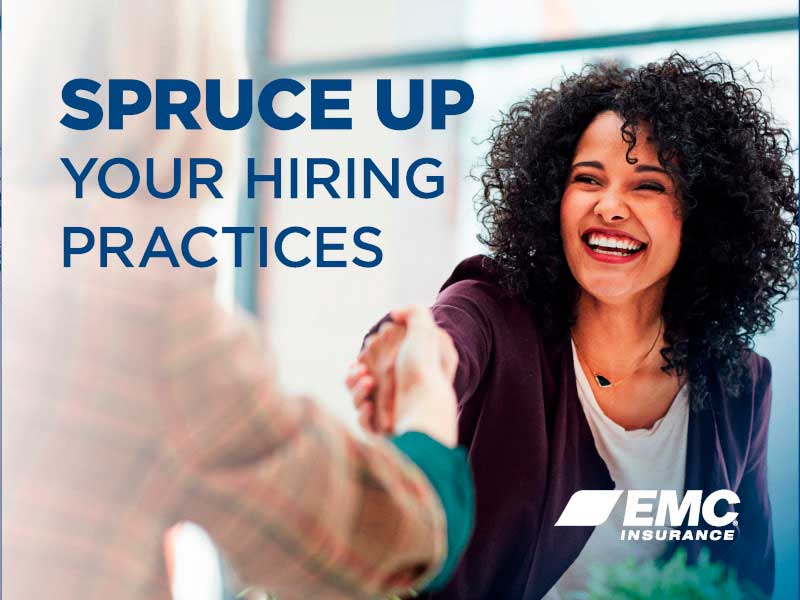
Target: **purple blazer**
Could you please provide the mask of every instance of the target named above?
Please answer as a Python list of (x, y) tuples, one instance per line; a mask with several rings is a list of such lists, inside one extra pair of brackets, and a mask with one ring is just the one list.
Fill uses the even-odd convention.
[[(594, 529), (590, 527), (553, 527), (574, 491), (614, 488), (614, 484), (596, 447), (577, 395), (570, 340), (546, 344), (527, 305), (503, 292), (478, 255), (462, 262), (444, 285), (433, 308), (436, 321), (452, 336), (460, 358), (455, 383), (460, 408), (459, 440), (468, 449), (475, 480), (477, 509), (474, 535), (448, 587), (429, 598), (512, 600), (541, 598), (579, 554)], [(749, 358), (752, 385), (740, 399), (727, 396), (718, 381), (711, 384), (714, 401), (709, 409), (690, 412), (685, 489), (704, 489), (703, 495), (722, 488), (735, 491), (740, 496), (738, 530), (734, 542), (708, 542), (712, 559), (724, 562), (769, 594), (773, 590), (774, 564), (770, 508), (766, 482), (766, 452), (770, 402), (770, 366), (767, 360), (753, 353)], [(682, 542), (691, 561), (696, 559), (704, 542)]]

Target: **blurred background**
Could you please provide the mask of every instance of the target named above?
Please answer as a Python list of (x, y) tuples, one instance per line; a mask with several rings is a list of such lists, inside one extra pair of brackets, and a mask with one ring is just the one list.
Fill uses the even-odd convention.
[[(445, 175), (445, 194), (426, 201), (405, 193), (398, 200), (379, 193), (371, 199), (334, 199), (322, 192), (312, 199), (271, 198), (271, 186), (262, 186), (255, 201), (243, 198), (236, 209), (241, 224), (266, 223), (274, 231), (289, 225), (357, 227), (370, 224), (382, 230), (383, 262), (375, 269), (300, 269), (278, 268), (227, 270), (218, 288), (224, 303), (236, 302), (257, 313), (275, 351), (284, 385), (293, 391), (311, 393), (333, 413), (351, 423), (355, 420), (342, 381), (345, 369), (357, 354), (364, 332), (391, 307), (410, 302), (432, 303), (442, 282), (461, 259), (482, 252), (472, 200), (480, 187), (470, 175), (479, 175), (487, 145), (483, 143), (501, 112), (536, 88), (550, 86), (587, 63), (612, 60), (631, 66), (665, 57), (675, 49), (693, 58), (715, 53), (748, 71), (763, 91), (779, 122), (790, 128), (795, 146), (798, 139), (798, 53), (797, 6), (794, 0), (641, 2), (610, 0), (601, 4), (588, 0), (444, 0), (435, 3), (412, 0), (318, 2), (314, 0), (251, 1), (247, 4), (244, 31), (253, 79), (292, 76), (307, 84), (310, 77), (352, 78), (351, 108), (353, 131), (310, 131), (308, 124), (290, 133), (253, 128), (247, 135), (247, 154), (258, 158), (261, 172), (271, 172), (273, 157), (332, 157), (343, 166), (347, 157), (370, 157), (387, 169), (392, 156), (400, 158), (401, 170), (419, 156), (434, 156), (443, 162), (437, 174)], [(776, 597), (796, 597), (798, 556), (798, 305), (796, 294), (785, 304), (774, 331), (757, 341), (757, 350), (771, 360), (774, 374), (769, 473), (774, 516), (777, 565)], [(375, 115), (375, 79), (392, 78), (399, 99), (407, 92), (408, 79), (458, 78), (467, 81), (475, 90), (475, 102), (468, 114), (449, 120), (445, 131), (432, 131), (428, 121), (409, 131), (395, 133), (380, 125)], [(398, 115), (408, 105), (398, 100)]]

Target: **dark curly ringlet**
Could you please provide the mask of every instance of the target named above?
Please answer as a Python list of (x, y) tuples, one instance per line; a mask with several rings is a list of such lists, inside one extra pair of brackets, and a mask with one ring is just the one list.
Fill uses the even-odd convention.
[(766, 332), (774, 326), (776, 306), (795, 285), (797, 248), (794, 227), (798, 209), (794, 174), (788, 162), (793, 152), (787, 130), (776, 125), (748, 74), (718, 58), (690, 60), (675, 52), (668, 59), (637, 68), (624, 68), (614, 65), (591, 65), (552, 88), (534, 91), (529, 98), (512, 106), (493, 130), (478, 208), (485, 231), (478, 239), (488, 246), (503, 286), (529, 303), (547, 337), (563, 338), (573, 324), (578, 287), (567, 265), (560, 233), (560, 204), (579, 137), (598, 113), (612, 109), (624, 122), (620, 135), (629, 144), (628, 157), (636, 143), (637, 125), (647, 122), (660, 160), (678, 187), (684, 221), (680, 254), (667, 286), (663, 310), (665, 329), (664, 370), (689, 375), (693, 408), (708, 405), (711, 373), (717, 372), (726, 391), (736, 396), (747, 384), (745, 362), (755, 334)]

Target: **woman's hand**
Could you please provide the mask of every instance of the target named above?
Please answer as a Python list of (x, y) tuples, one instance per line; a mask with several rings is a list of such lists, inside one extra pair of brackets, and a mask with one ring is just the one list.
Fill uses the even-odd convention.
[(359, 416), (359, 423), (364, 429), (377, 433), (391, 433), (394, 425), (394, 366), (400, 346), (405, 336), (405, 326), (391, 321), (385, 321), (376, 332), (367, 338), (356, 362), (351, 368), (346, 379), (346, 384), (352, 395), (354, 404)]
[(346, 380), (359, 414), (359, 421), (364, 428), (379, 433), (399, 433), (412, 430), (425, 432), (446, 445), (455, 445), (456, 433), (456, 403), (452, 385), (458, 360), (457, 354), (449, 335), (436, 325), (429, 310), (422, 307), (411, 307), (392, 312), (393, 321), (384, 323), (377, 332), (368, 338), (356, 364), (351, 369)]

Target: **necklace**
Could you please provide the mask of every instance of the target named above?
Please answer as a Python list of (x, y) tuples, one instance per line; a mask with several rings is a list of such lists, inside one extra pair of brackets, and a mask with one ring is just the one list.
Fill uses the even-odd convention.
[(623, 377), (614, 382), (609, 379), (594, 369), (586, 357), (581, 351), (573, 334), (572, 339), (575, 346), (577, 354), (585, 363), (589, 368), (592, 373), (594, 379), (600, 388), (606, 388), (618, 386), (636, 373), (655, 347), (663, 329), (663, 318), (660, 322), (656, 335), (651, 345), (645, 354), (637, 363), (632, 371)]

